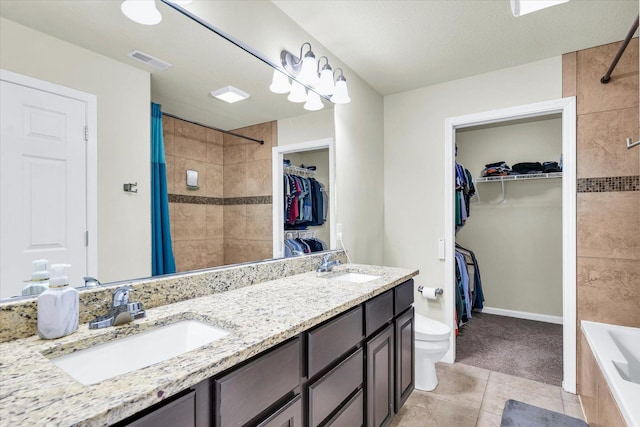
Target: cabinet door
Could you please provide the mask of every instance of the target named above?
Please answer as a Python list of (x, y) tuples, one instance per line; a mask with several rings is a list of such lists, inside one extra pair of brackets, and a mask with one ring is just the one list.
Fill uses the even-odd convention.
[(362, 388), (345, 404), (342, 410), (331, 419), (331, 420), (327, 422), (326, 427), (362, 427), (364, 422), (364, 396)]
[(195, 391), (190, 391), (189, 393), (149, 413), (133, 422), (124, 424), (130, 427), (196, 427), (195, 412)]
[(415, 371), (415, 350), (414, 341), (415, 337), (414, 326), (414, 309), (412, 306), (409, 310), (396, 319), (395, 324), (395, 397), (395, 412), (397, 413), (411, 393), (414, 389)]
[(302, 427), (302, 403), (301, 396), (298, 395), (270, 417), (261, 423), (256, 426), (258, 427)]
[(392, 325), (389, 325), (373, 338), (367, 342), (366, 356), (367, 360), (366, 364), (367, 368), (367, 410), (366, 408), (367, 420), (366, 422), (368, 427), (380, 427), (389, 425), (394, 415), (394, 349), (394, 330)]

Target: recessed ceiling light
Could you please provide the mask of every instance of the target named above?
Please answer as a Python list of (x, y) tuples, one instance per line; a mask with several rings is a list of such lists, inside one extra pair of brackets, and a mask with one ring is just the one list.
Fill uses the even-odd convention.
[(211, 92), (211, 95), (214, 97), (229, 103), (233, 103), (249, 98), (249, 94), (243, 91), (232, 86), (227, 86)]

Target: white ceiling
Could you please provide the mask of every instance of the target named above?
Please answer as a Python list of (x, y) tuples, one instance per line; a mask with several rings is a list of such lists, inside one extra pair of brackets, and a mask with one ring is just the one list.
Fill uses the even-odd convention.
[(284, 12), (360, 76), (383, 96), (474, 75), (514, 66), (624, 39), (638, 13), (639, 0), (575, 0), (518, 18), (512, 17), (509, 0), (453, 0), (389, 1), (271, 0)]

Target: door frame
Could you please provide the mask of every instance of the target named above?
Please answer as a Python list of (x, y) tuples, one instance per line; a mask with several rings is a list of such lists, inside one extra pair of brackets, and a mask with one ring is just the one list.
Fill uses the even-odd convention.
[(455, 170), (455, 137), (457, 129), (527, 118), (557, 114), (561, 114), (562, 126), (562, 145), (563, 165), (562, 188), (562, 229), (563, 337), (563, 377), (562, 386), (567, 392), (576, 393), (576, 246), (576, 127), (576, 97), (568, 97), (554, 100), (449, 118), (445, 119), (445, 204), (444, 208), (445, 218), (445, 228), (444, 233), (446, 245), (445, 264), (445, 293), (448, 297), (445, 308), (446, 322), (451, 330), (451, 347), (443, 360), (451, 364), (455, 361), (456, 349), (454, 315), (455, 307), (455, 276), (454, 272), (455, 224), (454, 214), (455, 204), (454, 192)]
[(88, 240), (87, 245), (87, 276), (98, 277), (98, 232), (97, 211), (98, 207), (97, 180), (97, 96), (67, 87), (2, 69), (0, 69), (0, 80), (26, 87), (84, 102), (86, 106), (86, 121), (88, 128), (86, 147), (86, 207)]
[(336, 240), (335, 225), (336, 212), (335, 181), (335, 144), (333, 138), (324, 138), (326, 139), (315, 140), (275, 147), (272, 148), (272, 186), (273, 190), (272, 194), (273, 230), (273, 258), (280, 258), (284, 256), (284, 205), (283, 194), (284, 190), (282, 177), (283, 175), (283, 163), (284, 155), (294, 153), (326, 149), (328, 149), (329, 163), (329, 184), (328, 182), (329, 199), (328, 216), (330, 220), (329, 226), (330, 238), (330, 248), (335, 249), (337, 244)]

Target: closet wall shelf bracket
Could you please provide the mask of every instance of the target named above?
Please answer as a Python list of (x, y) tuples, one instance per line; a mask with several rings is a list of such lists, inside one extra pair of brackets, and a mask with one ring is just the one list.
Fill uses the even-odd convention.
[[(502, 200), (497, 204), (506, 203), (506, 194), (505, 181), (521, 181), (528, 180), (549, 179), (562, 178), (562, 172), (552, 172), (550, 173), (524, 174), (514, 175), (499, 176), (479, 177), (474, 179), (475, 184), (479, 183), (490, 182), (500, 182), (502, 190)], [(480, 200), (478, 195), (478, 202)]]
[(284, 173), (285, 173), (304, 176), (309, 177), (311, 177), (315, 175), (316, 171), (311, 169), (299, 167), (291, 165), (287, 166), (286, 164), (283, 168)]

